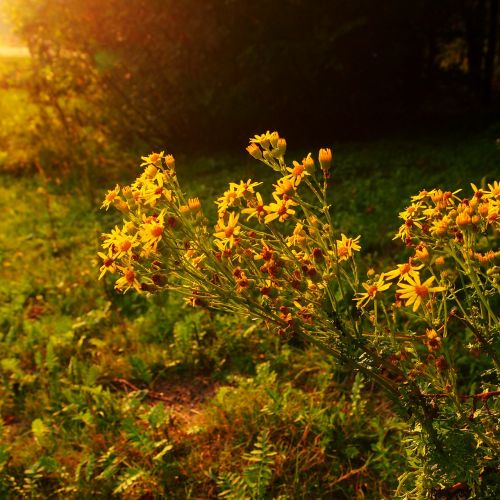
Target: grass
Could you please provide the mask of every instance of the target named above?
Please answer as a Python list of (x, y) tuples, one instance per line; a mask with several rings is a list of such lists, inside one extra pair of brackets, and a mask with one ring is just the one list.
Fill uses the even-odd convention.
[[(127, 498), (208, 498), (220, 495), (226, 498), (389, 498), (407, 463), (400, 437), (406, 425), (363, 379), (337, 369), (315, 349), (283, 344), (255, 323), (207, 311), (184, 309), (178, 296), (164, 295), (148, 301), (133, 294), (116, 295), (110, 282), (97, 282), (99, 234), (116, 223), (115, 215), (102, 213), (73, 186), (43, 183), (39, 178), (19, 178), (3, 173), (0, 178), (0, 291), (0, 498), (119, 496)], [(495, 175), (499, 159), (492, 130), (480, 137), (444, 138), (440, 143), (426, 139), (337, 145), (332, 191), (338, 228), (363, 236), (363, 246), (375, 266), (404, 249), (390, 239), (398, 224), (397, 214), (410, 194), (430, 185), (453, 190)], [(201, 159), (178, 169), (189, 192), (201, 196), (206, 205), (232, 181), (247, 177), (270, 179), (268, 171), (242, 158), (237, 161)], [(24, 99), (11, 93), (9, 99)]]

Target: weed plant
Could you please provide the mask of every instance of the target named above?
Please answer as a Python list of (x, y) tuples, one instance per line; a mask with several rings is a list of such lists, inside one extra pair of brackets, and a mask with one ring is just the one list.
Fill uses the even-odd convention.
[[(184, 295), (187, 304), (225, 311), (263, 323), (282, 338), (308, 340), (345, 367), (352, 369), (379, 386), (411, 425), (404, 439), (411, 457), (411, 468), (400, 476), (397, 493), (405, 498), (430, 495), (459, 485), (474, 494), (490, 486), (485, 476), (496, 470), (497, 424), (494, 403), (497, 394), (500, 272), (497, 266), (500, 184), (496, 179), (478, 188), (474, 183), (469, 197), (438, 189), (423, 190), (412, 198), (412, 203), (398, 214), (403, 221), (394, 239), (401, 239), (407, 248), (407, 259), (388, 270), (378, 271), (359, 262), (360, 236), (347, 236), (336, 227), (328, 189), (331, 176), (332, 150), (319, 150), (319, 167), (309, 153), (301, 162), (285, 160), (286, 141), (275, 132), (254, 136), (247, 149), (251, 156), (279, 174), (270, 197), (264, 198), (259, 183), (250, 179), (234, 183), (217, 199), (218, 221), (211, 231), (198, 197), (186, 198), (177, 179), (174, 156), (162, 152), (143, 157), (144, 172), (130, 185), (109, 190), (102, 205), (107, 209), (112, 205), (124, 214), (124, 222), (104, 237), (100, 278), (110, 271), (119, 275), (114, 288), (123, 292), (133, 289), (146, 295), (169, 289)], [(252, 486), (254, 479), (236, 483), (243, 488)], [(467, 379), (461, 375), (463, 364), (471, 370)], [(260, 447), (268, 439), (261, 435)]]

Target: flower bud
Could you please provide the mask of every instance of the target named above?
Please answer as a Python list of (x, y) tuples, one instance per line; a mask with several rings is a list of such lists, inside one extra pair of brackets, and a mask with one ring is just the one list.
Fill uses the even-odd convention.
[(277, 145), (277, 151), (279, 156), (284, 156), (286, 151), (287, 144), (285, 139), (283, 138), (279, 138)]
[(314, 160), (312, 158), (310, 152), (306, 158), (304, 158), (303, 163), (306, 171), (310, 174), (311, 174), (314, 172), (315, 166)]
[(277, 132), (275, 130), (270, 136), (270, 141), (272, 148), (276, 148), (278, 144), (279, 140), (279, 136)]
[(119, 197), (116, 197), (113, 201), (113, 203), (116, 208), (123, 213), (128, 213), (129, 211), (129, 209), (128, 204)]
[(254, 158), (258, 160), (262, 159), (262, 152), (258, 145), (254, 143), (251, 143), (246, 149), (249, 154)]
[(472, 223), (471, 218), (469, 214), (465, 212), (463, 212), (458, 214), (456, 218), (456, 224), (459, 226), (466, 226)]
[(165, 162), (168, 168), (173, 170), (174, 168), (175, 170), (175, 160), (173, 155), (167, 155), (165, 158)]
[(157, 173), (158, 171), (158, 170), (154, 165), (150, 164), (146, 167), (146, 168), (144, 172), (145, 176), (149, 179), (153, 179)]
[(331, 165), (332, 159), (332, 153), (330, 148), (321, 148), (319, 152), (319, 160), (321, 167), (324, 172), (328, 171)]

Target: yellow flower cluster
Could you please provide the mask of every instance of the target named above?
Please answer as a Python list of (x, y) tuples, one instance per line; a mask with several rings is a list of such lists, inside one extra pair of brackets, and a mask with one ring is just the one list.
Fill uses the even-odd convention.
[(473, 195), (469, 198), (460, 198), (457, 191), (453, 192), (436, 189), (429, 191), (424, 190), (417, 195), (412, 197), (412, 204), (399, 214), (404, 221), (394, 239), (400, 238), (409, 246), (417, 242), (427, 241), (437, 239), (443, 242), (450, 240), (470, 246), (469, 234), (484, 232), (490, 228), (498, 229), (500, 222), (500, 185), (499, 181), (495, 181), (485, 189), (479, 189), (472, 183)]
[[(187, 296), (187, 302), (193, 305), (210, 304), (223, 308), (251, 307), (247, 314), (259, 316), (278, 326), (282, 332), (292, 332), (299, 324), (312, 327), (315, 319), (326, 324), (327, 320), (322, 305), (330, 297), (337, 297), (353, 286), (348, 277), (352, 272), (355, 253), (360, 251), (359, 236), (352, 238), (342, 234), (335, 236), (326, 199), (326, 183), (332, 159), (331, 149), (321, 149), (318, 156), (321, 168), (316, 170), (315, 161), (309, 153), (301, 162), (293, 161), (291, 165), (285, 163), (286, 141), (276, 132), (267, 132), (250, 139), (249, 154), (280, 173), (269, 201), (257, 190), (262, 183), (249, 179), (229, 184), (228, 189), (216, 200), (218, 219), (212, 231), (208, 225), (197, 198), (186, 200), (178, 184), (173, 157), (162, 152), (143, 157), (143, 172), (132, 185), (121, 188), (117, 186), (107, 193), (102, 206), (107, 209), (112, 205), (124, 213), (124, 224), (103, 235), (101, 278), (107, 271), (120, 274), (115, 287), (123, 292), (132, 288), (146, 293), (167, 287), (176, 289)], [(303, 200), (305, 191), (319, 201), (317, 209)]]
[[(400, 215), (404, 222), (396, 236), (404, 241), (412, 253), (408, 260), (381, 274), (370, 269), (367, 281), (360, 283), (355, 256), (361, 249), (359, 236), (353, 237), (336, 230), (327, 193), (332, 157), (331, 149), (320, 149), (318, 156), (319, 169), (310, 153), (299, 162), (285, 160), (286, 142), (276, 131), (251, 137), (247, 150), (252, 157), (274, 170), (278, 175), (269, 198), (259, 191), (262, 183), (249, 179), (230, 183), (227, 190), (216, 200), (217, 220), (210, 224), (204, 215), (199, 198), (186, 198), (179, 185), (173, 157), (162, 152), (143, 157), (143, 171), (130, 186), (116, 186), (106, 194), (102, 208), (114, 207), (124, 214), (123, 224), (103, 235), (100, 278), (108, 272), (118, 274), (115, 289), (125, 292), (130, 289), (150, 293), (168, 288), (184, 294), (187, 303), (194, 306), (205, 305), (264, 320), (283, 334), (300, 333), (332, 345), (332, 332), (350, 332), (353, 338), (360, 338), (366, 318), (377, 329), (382, 317), (385, 332), (398, 328), (398, 309), (411, 308), (414, 317), (423, 319), (430, 328), (441, 322), (440, 331), (445, 328), (444, 312), (451, 301), (462, 308), (454, 284), (461, 273), (461, 294), (477, 294), (492, 323), (497, 319), (480, 284), (498, 288), (498, 273), (493, 272), (500, 252), (489, 247), (488, 233), (499, 231), (500, 182), (496, 181), (483, 190), (474, 186), (471, 198), (459, 198), (458, 192), (422, 191)], [(440, 348), (440, 336), (427, 334), (427, 343), (430, 353)], [(353, 315), (353, 300), (359, 310)]]
[[(191, 219), (196, 219), (201, 207), (198, 199), (185, 199), (179, 189), (175, 169), (175, 161), (172, 155), (166, 155), (162, 152), (142, 157), (144, 170), (141, 175), (129, 186), (121, 187), (117, 186), (106, 194), (102, 207), (107, 209), (112, 205), (124, 214), (124, 222), (121, 227), (117, 226), (108, 234), (103, 234), (103, 249), (107, 251), (98, 253), (102, 260), (100, 271), (100, 279), (108, 272), (120, 274), (115, 286), (117, 290), (124, 292), (132, 288), (138, 291), (151, 290), (162, 286), (166, 280), (166, 276), (161, 273), (162, 265), (158, 258), (166, 249), (179, 257), (178, 244), (175, 240), (182, 237), (184, 227), (182, 222)], [(195, 255), (190, 255), (191, 260), (196, 259)]]

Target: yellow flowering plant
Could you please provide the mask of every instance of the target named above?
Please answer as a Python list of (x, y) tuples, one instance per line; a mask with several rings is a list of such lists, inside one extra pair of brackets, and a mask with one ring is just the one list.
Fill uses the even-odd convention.
[[(497, 351), (500, 269), (497, 265), (500, 252), (494, 248), (498, 240), (500, 188), (498, 180), (479, 190), (474, 184), (472, 197), (466, 198), (436, 189), (419, 193), (399, 216), (404, 220), (397, 234), (411, 252), (406, 261), (378, 274), (370, 269), (367, 280), (361, 279), (361, 236), (341, 233), (335, 224), (327, 187), (332, 161), (331, 149), (320, 149), (317, 163), (310, 154), (290, 165), (285, 159), (286, 141), (276, 132), (266, 132), (251, 139), (247, 150), (251, 156), (276, 172), (277, 178), (271, 197), (266, 197), (260, 189), (262, 183), (249, 179), (234, 183), (216, 200), (218, 218), (214, 227), (207, 219), (198, 198), (187, 198), (178, 183), (174, 158), (161, 152), (142, 157), (144, 170), (130, 186), (116, 187), (107, 193), (102, 207), (114, 206), (124, 214), (124, 223), (103, 236), (101, 279), (108, 271), (119, 275), (115, 288), (125, 293), (132, 288), (145, 295), (172, 289), (184, 295), (189, 305), (214, 308), (259, 320), (286, 339), (296, 335), (320, 347), (344, 366), (354, 369), (382, 387), (405, 415), (412, 417), (425, 443), (431, 444), (442, 465), (449, 458), (451, 446), (444, 438), (446, 425), (464, 429), (475, 442), (494, 447), (494, 427), (489, 416), (488, 402), (496, 393), (494, 386), (499, 369)], [(481, 375), (469, 389), (481, 386), (483, 393), (461, 393), (461, 362), (481, 352)], [(473, 406), (474, 418), (469, 418)]]

